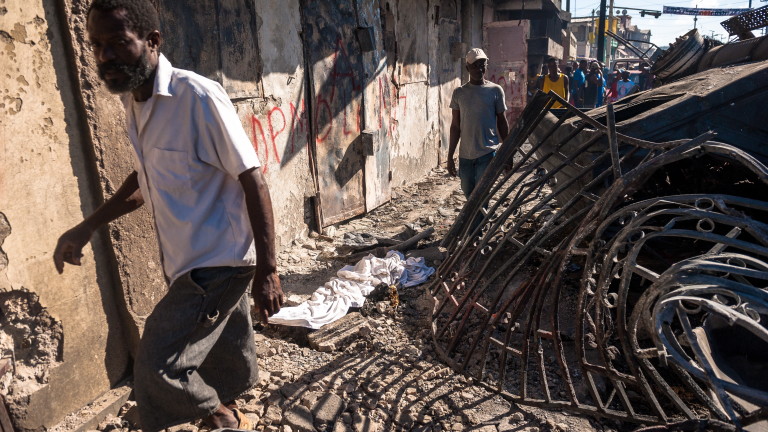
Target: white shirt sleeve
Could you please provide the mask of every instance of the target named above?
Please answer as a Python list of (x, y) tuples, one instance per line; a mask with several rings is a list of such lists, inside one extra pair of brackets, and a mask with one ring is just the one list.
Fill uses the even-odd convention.
[(201, 160), (224, 171), (236, 180), (242, 172), (261, 165), (255, 150), (238, 117), (234, 107), (222, 87), (216, 83), (216, 88), (208, 90), (207, 97), (201, 96), (202, 115), (205, 125), (199, 128), (201, 134), (207, 134), (207, 137), (200, 137), (196, 150)]

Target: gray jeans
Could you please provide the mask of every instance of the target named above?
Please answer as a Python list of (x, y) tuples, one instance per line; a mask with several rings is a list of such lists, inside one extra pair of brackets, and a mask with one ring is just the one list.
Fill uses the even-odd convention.
[(220, 404), (234, 399), (257, 383), (258, 372), (248, 293), (255, 271), (255, 267), (214, 267), (196, 269), (181, 276), (175, 281), (147, 319), (134, 366), (134, 392), (143, 432), (152, 432), (210, 415)]

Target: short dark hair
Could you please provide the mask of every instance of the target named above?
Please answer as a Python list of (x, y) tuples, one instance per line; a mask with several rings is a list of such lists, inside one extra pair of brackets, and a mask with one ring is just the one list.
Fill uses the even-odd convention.
[(558, 60), (558, 59), (554, 57), (547, 57), (545, 61), (545, 63), (556, 62), (557, 64)]
[(148, 0), (94, 0), (89, 7), (87, 14), (89, 16), (92, 10), (96, 10), (102, 12), (108, 12), (119, 9), (124, 9), (127, 13), (127, 18), (130, 29), (142, 38), (146, 37), (149, 33), (160, 28), (160, 20), (156, 9), (152, 3)]

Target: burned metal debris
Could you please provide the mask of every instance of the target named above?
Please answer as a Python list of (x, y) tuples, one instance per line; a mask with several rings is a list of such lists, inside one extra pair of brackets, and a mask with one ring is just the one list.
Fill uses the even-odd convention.
[(608, 107), (605, 125), (568, 105), (570, 119), (555, 119), (547, 110), (559, 97), (539, 93), (530, 103), (443, 242), (450, 252), (430, 288), (434, 297), (433, 336), (437, 352), (452, 368), (475, 378), (481, 384), (518, 403), (572, 411), (621, 420), (654, 424), (706, 421), (709, 428), (733, 430), (767, 421), (768, 409), (768, 259), (768, 169), (748, 151), (712, 140), (713, 134), (657, 144), (616, 133), (613, 109)]
[(686, 76), (713, 68), (722, 66), (762, 60), (768, 60), (768, 37), (764, 36), (756, 38), (751, 31), (768, 25), (768, 5), (731, 18), (721, 23), (731, 36), (736, 36), (739, 40), (723, 44), (713, 39), (702, 37), (696, 29), (690, 30), (671, 44), (669, 49), (663, 51), (653, 64), (651, 71), (662, 83), (668, 83)]

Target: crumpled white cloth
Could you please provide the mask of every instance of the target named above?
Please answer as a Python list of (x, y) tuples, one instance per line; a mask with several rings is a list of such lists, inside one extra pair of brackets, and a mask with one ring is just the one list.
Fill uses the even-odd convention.
[(315, 291), (309, 300), (295, 307), (285, 307), (268, 319), (270, 323), (292, 326), (299, 326), (316, 329), (335, 321), (346, 315), (350, 307), (361, 307), (365, 301), (365, 297), (380, 283), (391, 285), (400, 282), (405, 288), (423, 283), (434, 273), (435, 269), (426, 265), (422, 257), (404, 259), (403, 254), (397, 251), (389, 251), (384, 259), (369, 255), (353, 266), (345, 266), (337, 272), (336, 276)]

